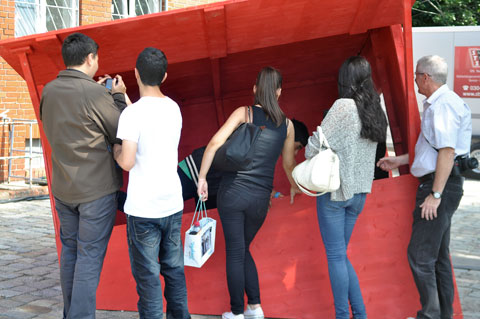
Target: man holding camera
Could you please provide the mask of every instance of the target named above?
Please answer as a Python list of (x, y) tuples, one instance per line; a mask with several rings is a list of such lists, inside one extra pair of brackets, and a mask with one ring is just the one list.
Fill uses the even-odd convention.
[[(413, 175), (419, 178), (420, 184), (417, 190), (416, 203), (413, 215), (412, 233), (408, 249), (408, 259), (419, 294), (422, 308), (417, 314), (416, 319), (433, 318), (453, 318), (454, 286), (449, 251), (451, 219), (458, 206), (463, 195), (463, 178), (459, 169), (465, 156), (470, 150), (472, 128), (470, 108), (445, 84), (447, 79), (447, 65), (445, 60), (438, 56), (425, 56), (418, 61), (415, 74), (415, 79), (419, 93), (426, 96), (420, 134), (416, 143), (414, 160), (410, 170)], [(409, 163), (409, 154), (394, 157), (383, 157), (376, 165), (384, 170), (390, 170)]]
[(116, 140), (117, 126), (121, 111), (126, 107), (125, 96), (126, 88), (120, 76), (113, 81), (111, 93), (101, 85), (107, 78), (103, 78), (97, 83), (92, 79), (98, 69), (98, 45), (89, 37), (80, 33), (73, 33), (64, 40), (62, 47), (62, 55), (67, 70), (61, 70), (57, 78), (47, 84), (43, 89), (40, 107), (40, 116), (46, 136), (52, 149), (52, 192), (55, 199), (55, 206), (60, 223), (60, 237), (62, 245), (60, 265), (60, 276), (64, 305), (63, 318), (95, 318), (96, 300), (96, 291), (108, 243), (116, 216), (116, 193), (121, 185), (121, 171), (115, 167), (111, 149)]

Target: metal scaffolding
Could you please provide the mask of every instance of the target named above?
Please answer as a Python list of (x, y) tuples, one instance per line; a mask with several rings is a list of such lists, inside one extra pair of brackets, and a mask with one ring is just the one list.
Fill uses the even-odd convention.
[[(22, 179), (26, 181), (28, 180), (30, 187), (32, 186), (33, 182), (40, 183), (46, 182), (45, 180), (37, 178), (33, 178), (32, 169), (32, 159), (37, 158), (43, 157), (43, 151), (33, 151), (33, 125), (37, 125), (39, 123), (35, 120), (21, 119), (13, 119), (6, 117), (5, 112), (0, 115), (0, 123), (3, 132), (3, 127), (7, 126), (9, 127), (8, 132), (9, 132), (8, 136), (9, 140), (8, 139), (9, 147), (8, 156), (0, 157), (0, 161), (3, 160), (8, 160), (8, 176), (7, 181), (9, 184), (12, 178)], [(29, 150), (21, 149), (14, 149), (15, 128), (22, 125), (26, 125), (29, 129)], [(13, 175), (12, 170), (12, 159), (28, 159), (29, 167), (29, 177)], [(15, 155), (13, 154), (23, 153), (25, 155)]]

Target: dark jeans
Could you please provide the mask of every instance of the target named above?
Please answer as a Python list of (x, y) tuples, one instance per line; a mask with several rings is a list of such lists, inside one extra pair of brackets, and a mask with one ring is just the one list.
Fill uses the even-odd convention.
[(60, 222), (60, 236), (62, 247), (60, 265), (60, 276), (64, 305), (64, 318), (70, 319), (83, 318), (81, 319), (95, 318), (96, 302), (96, 293), (109, 239), (113, 228), (116, 214), (116, 192), (90, 202), (78, 204), (65, 203), (55, 198), (55, 206)]
[(433, 179), (425, 181), (419, 185), (416, 197), (416, 205), (413, 215), (414, 219), (411, 238), (408, 248), (408, 258), (415, 282), (420, 295), (420, 300), (422, 308), (417, 314), (417, 318), (424, 319), (452, 318), (453, 314), (454, 286), (449, 251), (451, 218), (458, 207), (463, 194), (463, 177), (449, 177), (442, 195), (441, 203), (437, 210), (437, 217), (432, 220), (422, 219), (420, 206), (432, 191)]
[(255, 263), (249, 249), (250, 244), (265, 220), (267, 213), (270, 199), (268, 195), (264, 198), (256, 198), (244, 193), (240, 193), (229, 187), (219, 191), (217, 204), (225, 238), (226, 254), (226, 264), (227, 280), (230, 297), (231, 307), (231, 311), (235, 314), (243, 314), (244, 310), (244, 293), (247, 294), (249, 304), (260, 304), (260, 293), (257, 270)]
[(181, 227), (183, 211), (163, 218), (144, 218), (127, 215), (127, 233), (130, 259), (132, 272), (137, 284), (137, 292), (139, 296), (138, 311), (141, 319), (163, 319), (163, 303), (161, 282), (159, 278), (160, 274), (164, 277), (165, 285), (164, 293), (167, 304), (167, 319), (181, 319), (190, 318), (188, 310), (186, 284), (184, 270), (184, 263), (181, 236)]
[(335, 319), (350, 319), (349, 301), (352, 308), (353, 318), (358, 319), (363, 319), (367, 318), (366, 310), (363, 299), (357, 275), (347, 256), (347, 248), (356, 222), (359, 215), (362, 211), (365, 203), (366, 197), (366, 193), (356, 194), (350, 199), (345, 201), (332, 201), (330, 192), (317, 197), (317, 215), (321, 234), (327, 256), (329, 276), (334, 299), (335, 313)]

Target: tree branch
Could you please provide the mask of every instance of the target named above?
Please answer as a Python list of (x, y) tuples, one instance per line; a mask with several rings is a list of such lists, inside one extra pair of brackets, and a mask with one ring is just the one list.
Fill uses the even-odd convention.
[(434, 4), (431, 0), (427, 0), (428, 3), (439, 12), (440, 15), (444, 15), (443, 11), (441, 10), (440, 5), (437, 0), (437, 5)]
[(423, 13), (431, 15), (439, 15), (439, 13), (429, 11), (421, 10), (416, 8), (412, 8), (413, 11), (414, 9), (414, 11)]

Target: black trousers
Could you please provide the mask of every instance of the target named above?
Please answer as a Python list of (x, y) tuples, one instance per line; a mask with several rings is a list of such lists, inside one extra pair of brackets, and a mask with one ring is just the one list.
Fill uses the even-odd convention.
[(453, 315), (454, 285), (449, 251), (451, 218), (458, 207), (463, 194), (463, 177), (457, 176), (451, 176), (448, 180), (442, 195), (441, 202), (437, 210), (437, 217), (432, 220), (422, 219), (420, 206), (431, 192), (433, 184), (433, 177), (422, 180), (417, 191), (415, 209), (413, 213), (414, 218), (411, 237), (408, 249), (408, 259), (419, 294), (422, 308), (417, 314), (417, 319), (450, 319)]
[(260, 304), (260, 294), (257, 269), (254, 261), (249, 249), (250, 245), (265, 219), (267, 214), (270, 199), (269, 194), (262, 198), (258, 198), (237, 190), (231, 187), (222, 187), (219, 191), (217, 202), (218, 209), (224, 233), (226, 249), (226, 264), (227, 282), (230, 296), (231, 310), (236, 315), (244, 313), (244, 294), (247, 294), (249, 304)]

